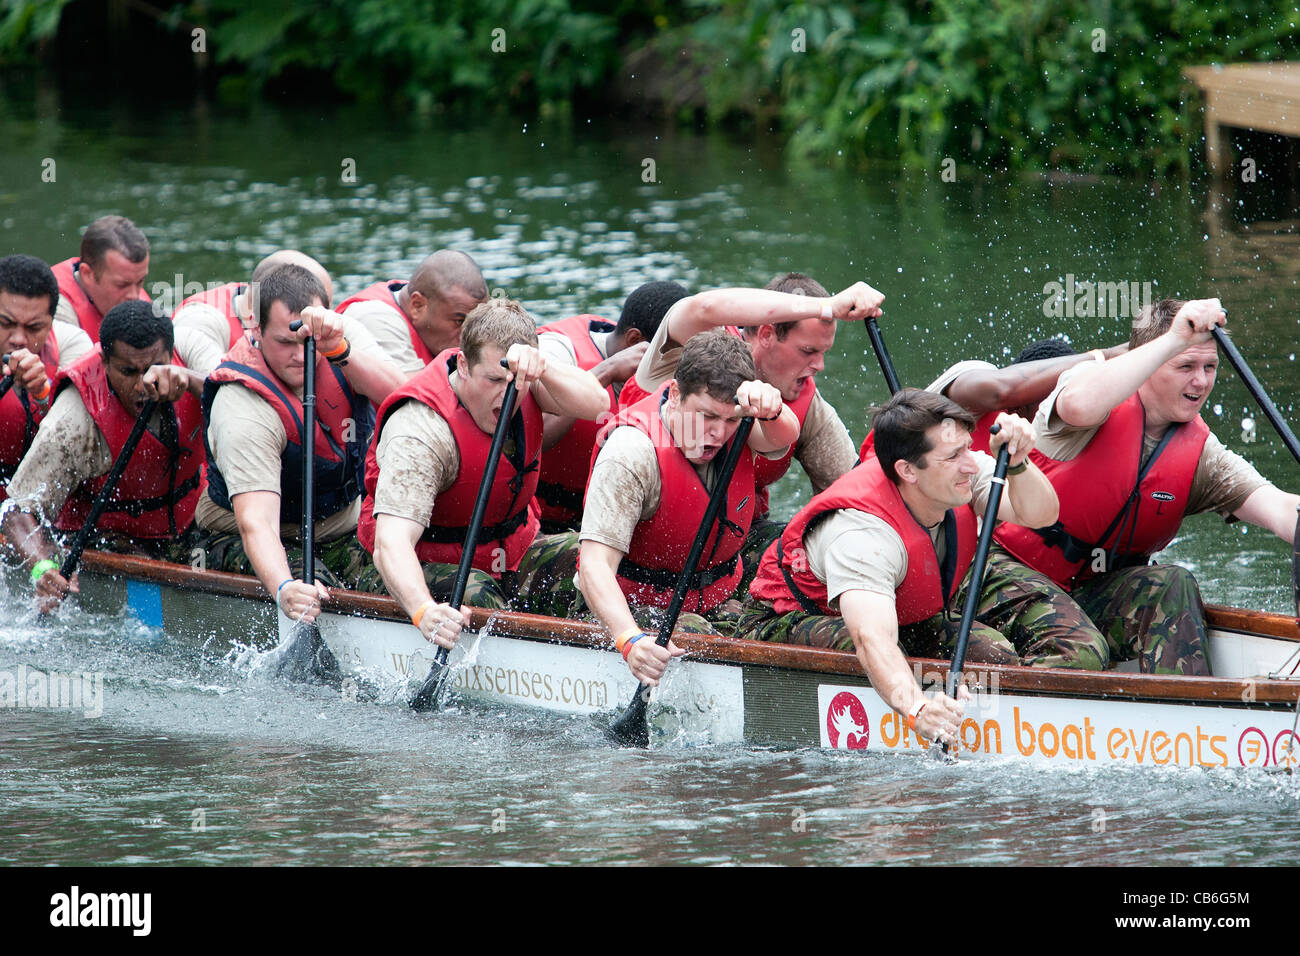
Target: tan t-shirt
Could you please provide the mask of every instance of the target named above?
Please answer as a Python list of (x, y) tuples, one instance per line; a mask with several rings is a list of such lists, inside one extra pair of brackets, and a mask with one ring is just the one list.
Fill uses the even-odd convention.
[[(1186, 511), (1188, 515), (1214, 511), (1226, 518), (1231, 516), (1251, 494), (1268, 483), (1251, 464), (1239, 455), (1225, 448), (1212, 432), (1205, 441), (1192, 483)], [(1040, 406), (1034, 423), (1037, 434), (1036, 449), (1049, 457), (1060, 460), (1071, 460), (1083, 451), (1100, 426), (1082, 428), (1069, 425), (1056, 414), (1055, 403), (1061, 391), (1074, 375), (1091, 366), (1089, 362), (1063, 372), (1055, 389)], [(1159, 441), (1144, 436), (1143, 461)]]
[[(579, 539), (597, 541), (625, 554), (629, 551), (637, 523), (653, 518), (660, 505), (662, 485), (655, 445), (646, 433), (634, 426), (618, 426), (610, 432), (598, 455), (589, 480)], [(707, 491), (712, 493), (722, 455), (717, 455), (709, 462), (696, 468)], [(784, 449), (762, 456), (773, 460), (784, 456)]]
[[(809, 478), (815, 493), (820, 493), (857, 463), (858, 453), (845, 426), (835, 410), (818, 391), (809, 408), (794, 448), (793, 456), (803, 467)], [(668, 340), (669, 317), (687, 300), (683, 299), (674, 304), (665, 315), (649, 345), (635, 374), (636, 382), (648, 392), (653, 393), (674, 376), (681, 357), (683, 345)]]
[(364, 300), (351, 304), (343, 314), (364, 326), (385, 354), (398, 365), (402, 372), (409, 376), (425, 369), (425, 362), (417, 353), (411, 341), (412, 328), (404, 314), (382, 299), (378, 300)]
[[(905, 579), (908, 568), (907, 552), (901, 537), (883, 518), (855, 509), (844, 509), (832, 513), (804, 536), (809, 569), (817, 579), (826, 584), (830, 606), (837, 606), (839, 596), (848, 590), (861, 590), (893, 597)], [(973, 482), (972, 506), (978, 516), (983, 517), (996, 461), (985, 453), (975, 452), (980, 470)], [(946, 551), (947, 543), (942, 523), (929, 531), (941, 561)]]
[(379, 473), (374, 498), (374, 515), (389, 514), (409, 519), (427, 528), (437, 495), (444, 493), (454, 484), (459, 472), (459, 453), (451, 427), (442, 416), (421, 401), (408, 401), (390, 414), (380, 436), (376, 452)]
[[(185, 366), (205, 376), (217, 366), (230, 348), (230, 325), (224, 313), (208, 303), (196, 302), (184, 306), (176, 312), (173, 318), (176, 352)], [(235, 298), (237, 310), (243, 294)]]
[[(232, 383), (219, 389), (212, 405), (207, 435), (213, 458), (225, 481), (229, 497), (253, 491), (267, 491), (280, 494), (281, 459), (288, 442), (284, 426), (275, 410), (264, 398), (244, 386)], [(238, 534), (238, 525), (233, 511), (223, 508), (211, 499), (206, 488), (198, 502), (195, 519), (201, 529)], [(350, 506), (315, 523), (315, 535), (322, 542), (342, 537), (355, 529), (362, 501), (359, 497)], [(353, 354), (383, 358), (384, 354), (368, 331), (356, 321), (344, 317), (343, 329)], [(283, 522), (280, 531), (282, 540), (294, 540), (300, 535), (300, 522)]]

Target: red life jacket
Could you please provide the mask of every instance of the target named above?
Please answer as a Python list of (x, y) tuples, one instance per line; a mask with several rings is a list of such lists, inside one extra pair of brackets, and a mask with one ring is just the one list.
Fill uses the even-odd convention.
[[(375, 532), (374, 495), (379, 475), (377, 450), (382, 430), (390, 414), (400, 405), (413, 400), (429, 406), (448, 423), (458, 447), (459, 468), (453, 487), (437, 495), (429, 523), (416, 545), (416, 555), (422, 563), (458, 564), (488, 459), (492, 436), (482, 431), (461, 403), (448, 378), (455, 365), (457, 349), (448, 349), (391, 394), (380, 408), (375, 436), (365, 460), (365, 499), (357, 531), (361, 545), (373, 553)], [(532, 504), (537, 485), (542, 433), (542, 413), (530, 391), (517, 406), (510, 433), (516, 450), (513, 455), (504, 454), (498, 465), (471, 566), (499, 578), (504, 571), (517, 571), (521, 558), (538, 533), (539, 520)]]
[[(369, 400), (353, 391), (342, 371), (318, 355), (316, 366), (316, 421), (313, 517), (317, 522), (340, 512), (360, 496), (366, 448), (373, 430), (374, 414)], [(210, 420), (212, 404), (220, 387), (233, 382), (243, 385), (264, 398), (276, 412), (284, 428), (287, 442), (281, 461), (280, 484), (280, 520), (286, 524), (299, 524), (302, 518), (303, 408), (301, 399), (270, 370), (260, 349), (246, 336), (241, 336), (220, 364), (208, 376), (204, 386), (202, 409), (205, 423)], [(226, 483), (206, 442), (209, 496), (219, 506), (234, 511)]]
[[(630, 407), (642, 401), (650, 395), (638, 382), (634, 373), (624, 384), (618, 396), (618, 406), (620, 410)], [(739, 327), (726, 326), (725, 329), (728, 333), (744, 339)]]
[[(77, 316), (80, 326), (96, 345), (99, 341), (99, 332), (104, 316), (87, 295), (76, 279), (76, 270), (81, 264), (80, 258), (70, 258), (50, 267), (56, 278), (61, 296), (67, 299)], [(150, 297), (142, 290), (137, 298), (141, 301), (150, 302)]]
[[(592, 466), (609, 432), (621, 425), (636, 427), (649, 436), (656, 449), (661, 484), (660, 505), (652, 517), (637, 524), (627, 553), (618, 566), (617, 581), (630, 603), (668, 608), (694, 539), (702, 525), (710, 496), (698, 473), (674, 442), (659, 414), (669, 386), (666, 382), (656, 394), (621, 412), (600, 431)], [(690, 581), (682, 611), (704, 613), (720, 605), (732, 595), (742, 578), (741, 548), (752, 523), (755, 506), (753, 452), (745, 448), (737, 462), (719, 518), (706, 541), (699, 566)], [(730, 443), (718, 452), (719, 460), (727, 453)]]
[[(761, 518), (769, 513), (769, 495), (766, 488), (781, 478), (788, 471), (794, 452), (793, 443), (785, 455), (779, 459), (768, 459), (758, 455), (755, 460), (756, 504), (756, 517)], [(801, 432), (809, 410), (816, 395), (815, 379), (809, 378), (795, 399), (788, 406), (796, 415)]]
[(1045, 574), (1067, 589), (1094, 575), (1093, 564), (1099, 548), (1107, 554), (1107, 570), (1149, 561), (1150, 555), (1163, 549), (1176, 535), (1186, 511), (1192, 483), (1209, 428), (1199, 415), (1189, 423), (1171, 426), (1154, 452), (1146, 474), (1139, 479), (1144, 443), (1145, 411), (1136, 393), (1115, 408), (1079, 456), (1065, 462), (1040, 456), (1036, 460), (1055, 488), (1060, 504), (1059, 521), (1049, 529), (1037, 529), (1006, 523), (995, 530), (994, 539), (1026, 565)]
[(896, 590), (895, 599), (898, 624), (904, 626), (926, 620), (948, 607), (973, 559), (976, 543), (976, 516), (969, 504), (949, 511), (945, 518), (945, 567), (941, 568), (931, 536), (913, 517), (894, 484), (884, 473), (877, 459), (873, 456), (849, 471), (797, 513), (781, 535), (764, 554), (750, 593), (754, 598), (771, 602), (779, 614), (802, 610), (810, 614), (839, 615), (829, 604), (826, 585), (810, 571), (803, 540), (808, 530), (835, 510), (853, 509), (881, 517), (900, 535), (907, 553), (907, 571), (902, 586)]
[(364, 301), (379, 301), (389, 306), (401, 316), (406, 325), (411, 344), (416, 354), (426, 366), (433, 361), (434, 355), (424, 343), (397, 301), (397, 293), (408, 284), (406, 280), (390, 280), (376, 283), (343, 301), (337, 309), (338, 313), (345, 313), (352, 304)]
[[(0, 482), (7, 484), (30, 447), (40, 423), (46, 415), (49, 406), (33, 401), (25, 389), (12, 386), (0, 402)], [(55, 331), (51, 327), (39, 356), (48, 379), (53, 382), (57, 376), (59, 351)], [(5, 488), (0, 486), (0, 502), (8, 497)]]
[[(570, 524), (579, 521), (597, 435), (604, 422), (578, 419), (560, 441), (543, 453), (537, 491), (542, 520)], [(616, 326), (594, 315), (582, 314), (540, 327), (537, 332), (563, 335), (572, 343), (576, 354), (578, 367), (589, 371), (605, 359), (592, 338), (593, 333), (611, 333)], [(614, 387), (606, 388), (609, 396), (608, 411), (617, 412), (618, 402)]]
[[(97, 529), (122, 532), (133, 537), (155, 539), (172, 538), (190, 527), (201, 488), (203, 418), (199, 401), (188, 392), (177, 402), (161, 405), (163, 439), (146, 430), (129, 461), (97, 525)], [(100, 345), (96, 344), (94, 350), (56, 374), (54, 394), (71, 383), (78, 391), (86, 407), (106, 441), (115, 462), (135, 424), (136, 416), (122, 405), (108, 384)], [(84, 526), (96, 496), (106, 481), (107, 475), (83, 482), (71, 493), (55, 524), (60, 530), (77, 531)], [(172, 364), (182, 364), (173, 356)]]
[(173, 322), (177, 313), (189, 305), (205, 304), (214, 308), (225, 316), (229, 324), (230, 330), (228, 349), (233, 347), (244, 334), (245, 329), (234, 304), (235, 297), (248, 292), (248, 286), (242, 283), (230, 282), (209, 290), (185, 298), (173, 314)]

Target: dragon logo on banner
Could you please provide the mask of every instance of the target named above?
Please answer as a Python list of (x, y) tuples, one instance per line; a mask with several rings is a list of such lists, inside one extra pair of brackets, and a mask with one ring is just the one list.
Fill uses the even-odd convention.
[(827, 710), (827, 730), (831, 746), (837, 749), (865, 750), (869, 742), (869, 730), (868, 719), (864, 706), (856, 695), (843, 690), (833, 698)]

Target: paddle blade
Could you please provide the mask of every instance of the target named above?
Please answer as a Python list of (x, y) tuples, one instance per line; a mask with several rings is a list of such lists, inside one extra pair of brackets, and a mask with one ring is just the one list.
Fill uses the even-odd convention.
[(442, 692), (451, 670), (442, 654), (431, 664), (430, 669), (416, 693), (412, 695), (408, 702), (411, 709), (417, 711), (427, 711), (440, 709)]
[(321, 637), (319, 629), (315, 623), (295, 622), (279, 645), (268, 654), (265, 665), (269, 673), (277, 679), (299, 682), (305, 682), (337, 680), (340, 676), (337, 662)]
[(605, 731), (611, 742), (623, 747), (649, 748), (648, 708), (649, 688), (641, 686), (619, 719), (611, 724)]

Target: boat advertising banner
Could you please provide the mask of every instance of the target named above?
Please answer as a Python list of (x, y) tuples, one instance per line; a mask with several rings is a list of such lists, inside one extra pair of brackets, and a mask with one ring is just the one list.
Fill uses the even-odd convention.
[[(960, 731), (960, 755), (1080, 764), (1116, 763), (1146, 766), (1292, 768), (1300, 761), (1300, 737), (1295, 736), (1293, 711), (1078, 699), (1049, 698), (976, 692), (968, 703)], [(869, 688), (822, 684), (817, 687), (821, 746), (833, 749), (902, 752), (927, 750), (930, 744), (908, 728), (907, 722)]]

